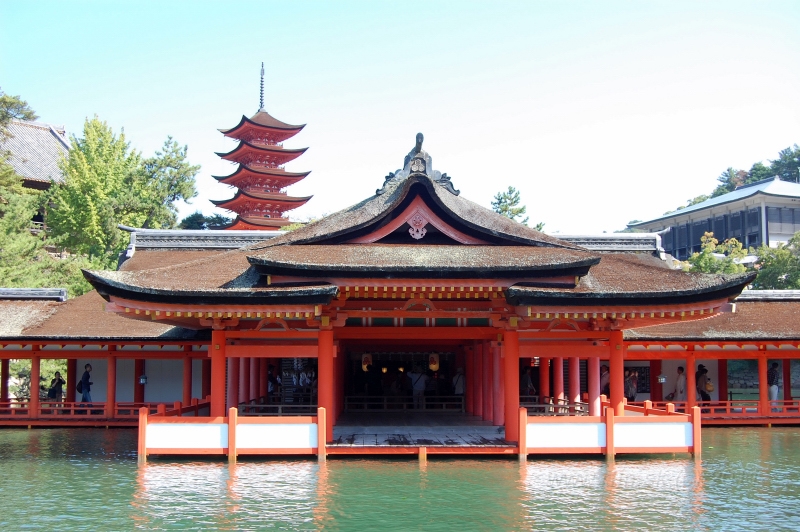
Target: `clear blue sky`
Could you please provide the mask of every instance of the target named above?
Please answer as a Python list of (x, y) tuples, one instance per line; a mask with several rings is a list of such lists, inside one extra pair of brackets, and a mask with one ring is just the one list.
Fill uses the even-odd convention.
[(80, 134), (85, 118), (95, 114), (126, 135), (134, 147), (149, 156), (170, 135), (189, 147), (190, 160), (203, 166), (197, 182), (200, 195), (180, 212), (215, 212), (208, 200), (231, 197), (232, 191), (209, 176), (229, 174), (234, 168), (214, 155), (234, 146), (218, 132), (257, 110), (260, 62), (266, 63), (266, 109), (279, 119), (309, 125), (285, 146), (310, 148), (306, 154), (286, 167), (291, 171), (312, 170), (310, 177), (289, 189), (290, 194), (316, 196), (291, 216), (301, 219), (335, 211), (373, 194), (387, 173), (398, 168), (420, 130), (437, 169), (448, 173), (464, 196), (487, 206), (496, 192), (510, 185), (520, 189), (532, 222), (545, 221), (547, 232), (592, 233), (621, 229), (628, 220), (653, 218), (716, 186), (716, 177), (729, 166), (747, 169), (753, 162), (776, 157), (778, 151), (800, 140), (800, 2), (681, 2), (432, 1), (420, 2), (147, 2), (28, 2), (0, 0), (0, 88), (27, 100), (44, 121)]

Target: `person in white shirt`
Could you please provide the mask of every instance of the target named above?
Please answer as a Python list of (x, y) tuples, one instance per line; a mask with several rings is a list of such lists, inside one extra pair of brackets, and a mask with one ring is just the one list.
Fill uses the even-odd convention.
[(420, 409), (423, 407), (424, 399), (424, 393), (427, 385), (428, 377), (421, 367), (417, 366), (413, 370), (408, 372), (407, 375), (411, 379), (413, 395), (413, 404), (415, 409)]
[(464, 396), (465, 383), (464, 372), (463, 368), (459, 367), (455, 375), (452, 380), (454, 394), (458, 396)]
[(678, 374), (677, 376), (673, 400), (677, 402), (685, 402), (687, 398), (686, 393), (686, 377), (684, 367), (680, 366), (677, 369)]

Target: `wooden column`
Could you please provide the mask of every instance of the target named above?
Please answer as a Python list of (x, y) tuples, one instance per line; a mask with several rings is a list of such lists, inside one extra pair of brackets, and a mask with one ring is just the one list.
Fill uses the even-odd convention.
[(30, 385), (29, 416), (31, 419), (35, 419), (39, 417), (39, 411), (40, 401), (39, 397), (40, 375), (40, 356), (33, 356), (31, 360)]
[(249, 358), (243, 357), (239, 359), (239, 387), (238, 400), (239, 404), (248, 402), (249, 398), (249, 370), (250, 372)]
[(718, 359), (718, 383), (717, 387), (719, 399), (721, 401), (728, 401), (728, 359)]
[(503, 344), (504, 350), (504, 358), (503, 362), (506, 386), (505, 387), (505, 440), (513, 442), (518, 442), (520, 437), (519, 430), (519, 392), (517, 383), (519, 379), (519, 336), (517, 330), (509, 330), (504, 332), (504, 340)]
[(267, 376), (268, 360), (267, 358), (259, 358), (258, 387), (258, 395), (259, 399), (263, 399), (267, 403), (268, 380)]
[(239, 384), (240, 362), (238, 358), (227, 358), (227, 391), (226, 412), (232, 407), (238, 406), (239, 392)]
[(9, 397), (9, 387), (8, 389), (9, 373), (10, 372), (9, 365), (10, 361), (7, 359), (3, 359), (0, 363), (0, 401), (8, 401)]
[(146, 368), (144, 359), (135, 359), (134, 364), (134, 403), (145, 403), (145, 385), (141, 384), (139, 381), (141, 375), (145, 375)]
[(758, 367), (759, 379), (759, 398), (761, 415), (769, 415), (771, 410), (768, 392), (769, 389), (767, 380), (768, 366), (767, 354), (765, 348), (759, 347)]
[(109, 349), (107, 361), (107, 390), (105, 408), (105, 417), (111, 419), (115, 417), (116, 413), (116, 390), (117, 368), (117, 357), (115, 356), (116, 346), (109, 345)]
[(474, 356), (473, 351), (470, 347), (464, 348), (465, 370), (465, 398), (464, 396), (466, 414), (474, 415), (474, 402), (475, 392), (473, 384), (475, 370), (474, 365)]
[(650, 391), (651, 389), (650, 398), (651, 401), (663, 401), (663, 389), (664, 385), (658, 382), (658, 377), (662, 372), (662, 360), (650, 360)]
[(249, 389), (248, 400), (251, 401), (257, 399), (259, 396), (259, 389), (258, 385), (259, 379), (259, 359), (252, 356), (249, 360), (250, 367), (249, 370)]
[(580, 362), (578, 357), (569, 357), (569, 401), (574, 404), (579, 402), (581, 397), (580, 384)]
[(187, 406), (191, 404), (192, 394), (193, 369), (192, 364), (192, 358), (190, 358), (190, 353), (184, 352), (183, 362), (182, 383), (182, 400), (183, 406)]
[(616, 417), (624, 416), (624, 348), (623, 335), (622, 331), (610, 331), (609, 346), (610, 398), (610, 403)]
[(599, 357), (590, 357), (587, 361), (587, 372), (589, 404), (589, 416), (597, 416), (601, 415), (600, 392), (600, 361)]
[(334, 359), (333, 330), (320, 330), (318, 338), (318, 394), (319, 406), (326, 409), (326, 434), (329, 442), (333, 440), (333, 415), (331, 415), (334, 409)]
[(212, 380), (211, 376), (212, 372), (211, 353), (211, 346), (209, 349), (209, 358), (205, 358), (201, 360), (201, 379), (202, 383), (201, 388), (201, 398), (204, 399), (212, 394)]
[(472, 379), (474, 392), (473, 409), (473, 415), (483, 418), (483, 367), (478, 348), (478, 344), (476, 343), (473, 349), (473, 362), (474, 370)]
[[(493, 424), (496, 426), (504, 425), (505, 421), (504, 403), (505, 403), (504, 391), (505, 385), (513, 386), (518, 390), (519, 377), (510, 383), (506, 383), (502, 362), (501, 351), (501, 343), (497, 342), (492, 342), (490, 346), (490, 351), (493, 365), (492, 378), (493, 384), (492, 388), (493, 402)], [(516, 372), (519, 373), (519, 368)]]
[(692, 407), (696, 406), (697, 402), (696, 379), (695, 375), (697, 370), (695, 365), (696, 361), (694, 347), (687, 348), (686, 369), (685, 373), (687, 381), (687, 386), (686, 390), (687, 394), (686, 403), (686, 413), (690, 412)]
[(494, 414), (493, 399), (493, 363), (491, 353), (488, 342), (483, 342), (479, 344), (479, 352), (483, 369), (483, 419), (492, 423)]
[(552, 360), (553, 384), (553, 393), (554, 403), (557, 403), (565, 398), (564, 389), (563, 357), (554, 357)]
[(65, 401), (68, 402), (75, 402), (76, 396), (76, 388), (78, 379), (77, 374), (77, 359), (68, 359), (67, 362), (66, 390)]
[(784, 389), (783, 399), (787, 401), (792, 400), (792, 390), (791, 367), (791, 359), (783, 359), (783, 379), (782, 377)]
[(539, 376), (539, 390), (540, 402), (544, 402), (545, 398), (549, 398), (551, 396), (550, 389), (550, 359), (540, 357)]
[(209, 393), (211, 396), (210, 417), (224, 417), (226, 410), (226, 355), (225, 351), (226, 343), (226, 336), (225, 331), (218, 331), (214, 330), (212, 334), (211, 344), (209, 346), (209, 355), (210, 361), (209, 365), (210, 373)]

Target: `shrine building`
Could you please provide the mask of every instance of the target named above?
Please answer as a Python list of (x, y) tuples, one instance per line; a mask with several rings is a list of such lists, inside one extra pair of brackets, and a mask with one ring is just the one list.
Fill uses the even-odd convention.
[[(277, 145), (300, 130), (271, 118), (263, 109), (224, 133), (240, 140), (234, 174), (220, 179), (241, 190), (226, 204), (239, 214), (229, 231), (166, 231), (128, 228), (132, 241), (117, 271), (85, 271), (95, 291), (67, 301), (62, 290), (0, 289), (0, 381), (0, 426), (139, 426), (139, 455), (294, 455), (449, 454), (527, 455), (569, 453), (592, 454), (700, 452), (701, 423), (740, 424), (800, 423), (800, 404), (791, 397), (791, 360), (798, 358), (800, 295), (790, 292), (741, 293), (756, 274), (718, 275), (684, 272), (669, 265), (658, 234), (553, 237), (526, 227), (462, 197), (450, 176), (435, 169), (420, 134), (399, 169), (387, 175), (374, 194), (348, 208), (288, 233), (280, 230), (293, 203), (282, 188), (308, 175), (287, 173), (281, 165), (289, 159)], [(67, 359), (65, 396), (54, 401), (32, 393), (29, 398), (9, 398), (9, 360), (31, 359), (31, 382), (41, 382), (41, 359)], [(758, 359), (759, 399), (737, 401), (728, 397), (726, 363), (732, 359)], [(785, 392), (779, 401), (767, 397), (768, 363), (781, 361)], [(692, 384), (697, 366), (705, 366), (717, 387), (703, 400)], [(92, 402), (80, 400), (74, 386), (87, 363), (93, 366)], [(684, 365), (689, 384), (684, 398), (666, 400), (678, 365)], [(629, 371), (639, 391), (634, 401), (625, 400)]]

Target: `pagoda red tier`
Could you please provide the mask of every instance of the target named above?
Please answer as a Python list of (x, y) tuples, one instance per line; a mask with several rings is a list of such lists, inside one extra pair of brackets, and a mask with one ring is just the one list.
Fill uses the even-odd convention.
[(291, 125), (276, 119), (262, 109), (250, 118), (244, 116), (234, 128), (219, 130), (226, 136), (240, 141), (237, 147), (226, 153), (217, 153), (221, 158), (239, 164), (238, 168), (229, 176), (213, 176), (219, 181), (238, 189), (231, 199), (211, 201), (216, 205), (236, 213), (237, 217), (226, 229), (276, 230), (291, 223), (284, 215), (288, 211), (304, 205), (311, 197), (293, 197), (286, 194), (285, 188), (304, 179), (311, 172), (286, 172), (282, 166), (302, 155), (308, 148), (294, 149), (285, 149), (281, 143), (295, 135), (303, 129), (304, 125)]

